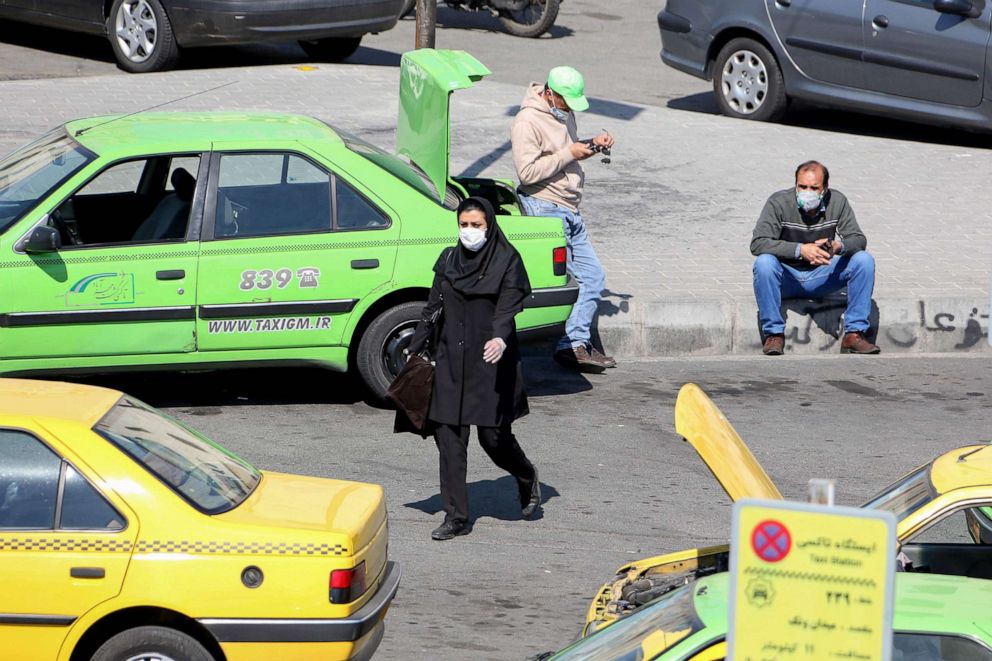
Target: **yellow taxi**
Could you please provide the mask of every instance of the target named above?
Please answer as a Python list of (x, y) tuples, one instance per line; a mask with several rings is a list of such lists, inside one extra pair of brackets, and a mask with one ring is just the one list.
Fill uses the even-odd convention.
[[(892, 483), (861, 507), (890, 511), (896, 516), (901, 561), (905, 570), (992, 579), (992, 521), (992, 447), (987, 443), (975, 443), (947, 452)], [(693, 446), (733, 501), (745, 498), (780, 500), (782, 495), (728, 420), (698, 385), (687, 384), (679, 391), (675, 409), (676, 432)], [(704, 576), (729, 570), (729, 545), (720, 545), (677, 552), (643, 559), (620, 567), (614, 576), (600, 588), (589, 607), (582, 635), (587, 635), (631, 613), (634, 609), (668, 592)]]
[(119, 391), (82, 385), (0, 378), (0, 622), (0, 657), (19, 660), (214, 661), (301, 659), (369, 659), (382, 639), (384, 617), (401, 579), (398, 565), (387, 560), (387, 519), (383, 489), (376, 485), (261, 471), (177, 421)]

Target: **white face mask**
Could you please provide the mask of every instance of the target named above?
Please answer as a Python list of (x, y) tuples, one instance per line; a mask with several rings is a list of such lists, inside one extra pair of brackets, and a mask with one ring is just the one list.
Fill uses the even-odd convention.
[(550, 113), (561, 123), (567, 123), (568, 117), (568, 112), (564, 110), (557, 107), (555, 99), (553, 95), (550, 97), (551, 103)]
[(811, 213), (819, 209), (822, 200), (822, 196), (819, 192), (808, 190), (799, 190), (797, 193), (797, 204), (800, 209), (808, 213)]
[(486, 231), (476, 228), (466, 227), (460, 229), (459, 234), (460, 241), (465, 248), (474, 252), (480, 250), (486, 242)]

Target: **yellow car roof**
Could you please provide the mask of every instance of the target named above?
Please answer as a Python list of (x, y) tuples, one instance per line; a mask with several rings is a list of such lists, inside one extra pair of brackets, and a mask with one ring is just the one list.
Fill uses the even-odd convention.
[(10, 378), (0, 378), (0, 422), (4, 416), (26, 416), (58, 419), (82, 423), (92, 427), (122, 396), (122, 392), (100, 387), (61, 382)]
[(946, 453), (933, 461), (930, 473), (931, 484), (938, 493), (946, 493), (956, 489), (992, 485), (992, 445), (986, 444), (961, 447)]

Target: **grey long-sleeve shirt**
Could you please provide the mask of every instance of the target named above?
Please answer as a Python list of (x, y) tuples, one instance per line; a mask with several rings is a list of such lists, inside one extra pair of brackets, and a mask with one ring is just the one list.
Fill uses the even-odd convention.
[(809, 266), (798, 258), (799, 246), (804, 243), (810, 243), (822, 238), (840, 239), (844, 247), (842, 253), (849, 254), (866, 249), (867, 241), (857, 222), (855, 215), (847, 199), (840, 191), (829, 189), (817, 214), (809, 219), (798, 209), (794, 187), (774, 193), (767, 201), (760, 215), (754, 230), (750, 248), (753, 255), (770, 254), (791, 265)]

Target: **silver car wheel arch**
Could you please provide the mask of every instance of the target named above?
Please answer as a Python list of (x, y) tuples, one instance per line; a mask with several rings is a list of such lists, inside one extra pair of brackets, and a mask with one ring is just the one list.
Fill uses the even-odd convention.
[(721, 74), (721, 89), (725, 102), (736, 112), (743, 115), (749, 115), (758, 111), (767, 97), (769, 84), (766, 63), (752, 50), (743, 49), (734, 52), (725, 62)]
[(149, 59), (155, 51), (158, 29), (157, 22), (154, 12), (146, 0), (125, 0), (119, 8), (115, 20), (115, 31), (117, 42), (123, 54), (130, 62), (141, 63)]

